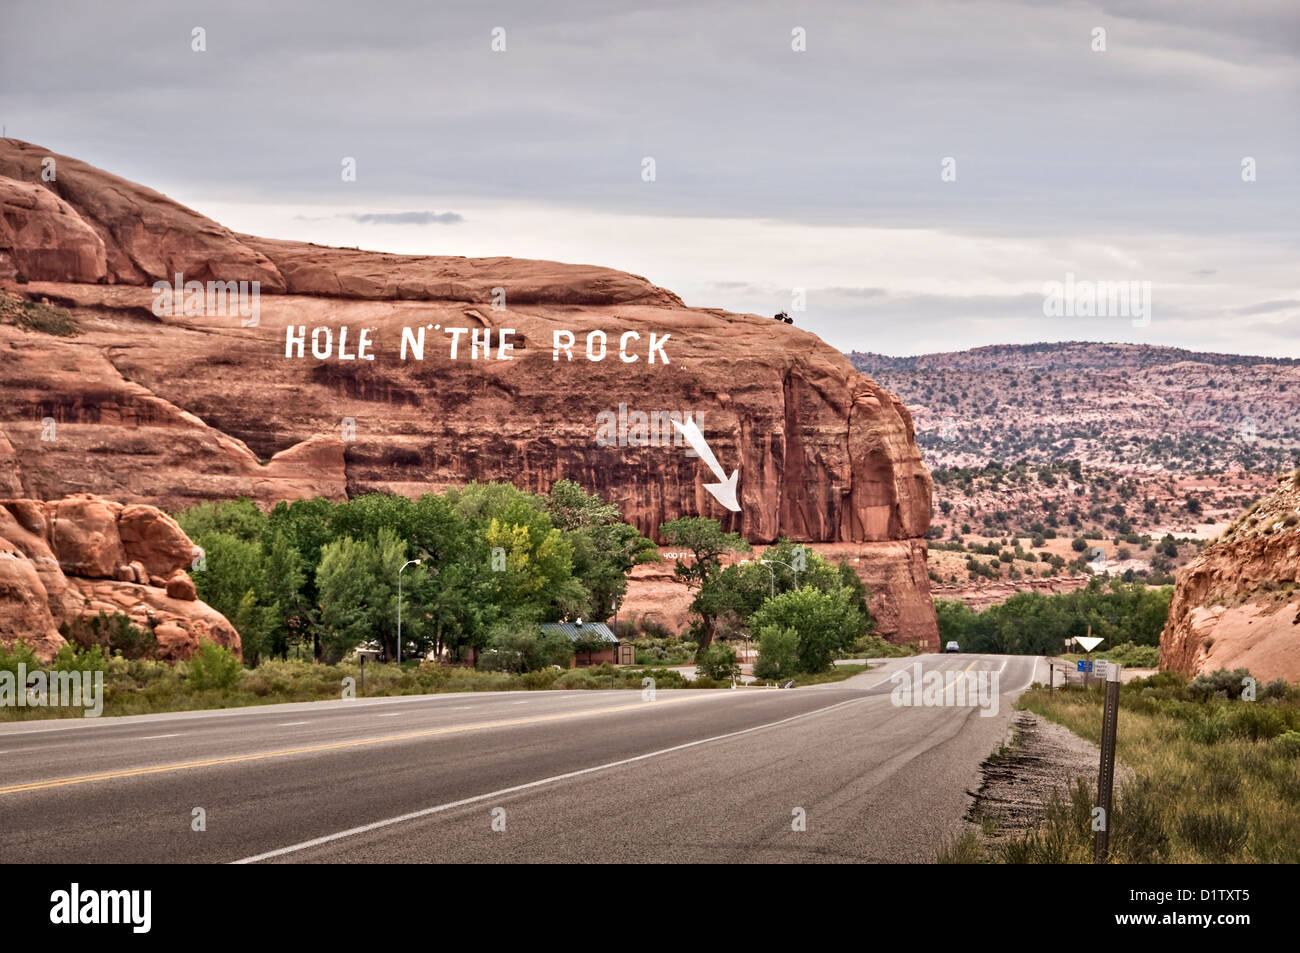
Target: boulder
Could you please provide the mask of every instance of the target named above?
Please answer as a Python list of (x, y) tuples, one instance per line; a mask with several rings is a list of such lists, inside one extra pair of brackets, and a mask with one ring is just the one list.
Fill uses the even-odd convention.
[(119, 535), (124, 549), (128, 557), (139, 562), (147, 575), (141, 582), (148, 582), (148, 575), (170, 576), (174, 571), (190, 566), (194, 556), (194, 546), (174, 519), (153, 506), (132, 504), (123, 507), (118, 520)]
[[(0, 643), (8, 647), (20, 640), (29, 644), (41, 658), (49, 660), (65, 642), (58, 628), (83, 616), (125, 614), (138, 626), (153, 629), (162, 646), (158, 658), (185, 659), (204, 638), (241, 653), (239, 634), (224, 616), (198, 599), (193, 581), (183, 569), (174, 566), (194, 548), (174, 520), (149, 505), (128, 506), (84, 494), (53, 502), (20, 499), (0, 500)], [(166, 578), (149, 572), (142, 558), (121, 562), (126, 547), (159, 568), (168, 567)]]
[(51, 527), (50, 547), (65, 573), (86, 577), (130, 580), (135, 577), (129, 571), (118, 531), (117, 520), (122, 505), (87, 494), (79, 494), (48, 505), (49, 523)]
[(195, 584), (189, 575), (183, 570), (176, 570), (166, 582), (165, 591), (169, 597), (184, 601), (193, 601), (197, 599)]

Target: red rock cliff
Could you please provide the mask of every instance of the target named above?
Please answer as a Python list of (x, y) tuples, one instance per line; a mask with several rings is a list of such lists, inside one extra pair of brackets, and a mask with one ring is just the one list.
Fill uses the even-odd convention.
[(1248, 668), (1256, 678), (1300, 681), (1300, 537), (1300, 471), (1284, 479), (1277, 490), (1251, 507), (1220, 537), (1177, 573), (1175, 594), (1171, 602), (1169, 621), (1161, 636), (1160, 667), (1192, 674), (1220, 669)]
[[(891, 608), (881, 622), (886, 635), (932, 647), (938, 642), (923, 559), (932, 490), (905, 407), (813, 334), (766, 318), (691, 307), (642, 278), (605, 268), (528, 260), (399, 256), (238, 235), (150, 190), (27, 143), (0, 139), (0, 278), (23, 276), (22, 292), (71, 307), (84, 333), (67, 339), (0, 326), (0, 462), (9, 461), (9, 492), (47, 497), (80, 490), (176, 510), (200, 500), (247, 495), (263, 503), (320, 494), (333, 498), (375, 490), (415, 494), (473, 480), (506, 480), (535, 491), (567, 476), (616, 504), (644, 533), (679, 515), (708, 515), (757, 543), (787, 535), (800, 541), (853, 544), (865, 580)], [(700, 427), (727, 473), (739, 468), (740, 513), (723, 509), (702, 486), (715, 478), (680, 446), (602, 446), (597, 442), (598, 414), (630, 410), (702, 413)], [(188, 280), (261, 281), (260, 323), (245, 328), (238, 314), (155, 317), (151, 284), (180, 273)], [(312, 358), (285, 359), (286, 327), (348, 329), (353, 352), (361, 329), (369, 329), (374, 361)], [(513, 360), (470, 360), (468, 333), (451, 361), (443, 328), (512, 331)], [(426, 327), (425, 360), (399, 359), (402, 328)], [(553, 359), (555, 330), (575, 332), (574, 360)], [(604, 330), (609, 351), (600, 363), (586, 360), (586, 335)], [(648, 363), (651, 332), (661, 341), (669, 363)], [(41, 181), (43, 157), (55, 157), (57, 179)], [(619, 360), (619, 338), (631, 330), (629, 353), (636, 363)], [(41, 440), (48, 418), (55, 422), (56, 439)], [(504, 289), (505, 310), (492, 308), (497, 288)]]

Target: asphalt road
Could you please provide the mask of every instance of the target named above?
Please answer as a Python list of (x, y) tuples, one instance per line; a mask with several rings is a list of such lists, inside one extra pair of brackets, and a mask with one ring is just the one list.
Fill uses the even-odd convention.
[[(0, 863), (195, 862), (931, 862), (944, 838), (959, 834), (981, 761), (1005, 738), (1015, 694), (1047, 674), (1039, 658), (952, 654), (891, 661), (842, 683), (797, 689), (660, 690), (651, 701), (632, 691), (477, 693), (282, 705), (208, 712), (0, 724)], [(996, 714), (985, 716), (977, 705), (901, 706), (891, 702), (891, 675), (918, 662), (926, 671), (999, 673)], [(205, 830), (195, 830), (195, 808), (202, 808)]]

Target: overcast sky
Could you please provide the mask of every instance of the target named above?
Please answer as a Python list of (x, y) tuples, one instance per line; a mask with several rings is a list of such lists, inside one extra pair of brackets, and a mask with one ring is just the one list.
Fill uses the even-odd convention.
[[(5, 0), (0, 38), (0, 120), (7, 132), (156, 188), (241, 232), (410, 253), (521, 256), (603, 264), (644, 275), (696, 305), (767, 314), (784, 309), (836, 347), (908, 355), (1000, 343), (1066, 340), (1130, 341), (1300, 358), (1300, 5), (1293, 0), (1148, 0), (1105, 4), (1030, 2), (586, 2), (194, 2), (138, 0), (129, 4)], [(1150, 281), (1150, 323), (1123, 317), (1045, 316), (1043, 287), (1072, 273), (1077, 281)], [(342, 158), (356, 159), (356, 182), (342, 181)], [(955, 160), (955, 182), (940, 177), (946, 157)], [(191, 49), (196, 27), (205, 30), (206, 51)], [(804, 289), (807, 311), (794, 312), (794, 289)], [(505, 51), (492, 50), (494, 28), (504, 29)], [(643, 180), (644, 158), (654, 158), (654, 181)], [(1246, 157), (1254, 161), (1255, 181), (1242, 181)], [(795, 51), (794, 29), (806, 35), (806, 50)]]

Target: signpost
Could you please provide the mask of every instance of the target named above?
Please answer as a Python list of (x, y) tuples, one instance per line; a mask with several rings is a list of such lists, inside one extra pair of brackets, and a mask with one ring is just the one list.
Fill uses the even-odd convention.
[(1088, 657), (1087, 665), (1081, 669), (1084, 673), (1084, 681), (1085, 689), (1089, 684), (1089, 673), (1092, 667), (1090, 656), (1091, 651), (1095, 649), (1104, 639), (1100, 637), (1091, 637), (1091, 627), (1089, 626), (1087, 636), (1079, 637), (1075, 637), (1075, 642), (1083, 648)]
[(1107, 861), (1113, 794), (1114, 769), (1121, 666), (1113, 663), (1106, 666), (1105, 674), (1106, 682), (1097, 793), (1100, 825), (1094, 824), (1094, 863), (1101, 864)]

